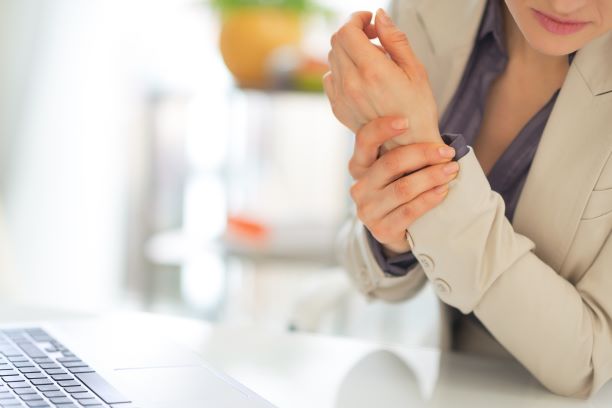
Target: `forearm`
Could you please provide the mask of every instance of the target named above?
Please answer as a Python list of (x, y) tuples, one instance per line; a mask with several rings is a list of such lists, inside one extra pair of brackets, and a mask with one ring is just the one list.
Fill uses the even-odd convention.
[(470, 153), (460, 161), (461, 169), (451, 188), (446, 200), (408, 228), (414, 243), (413, 250), (441, 300), (465, 313), (475, 312), (492, 334), (546, 386), (554, 392), (565, 395), (585, 396), (600, 386), (611, 377), (612, 345), (610, 322), (612, 299), (609, 295), (610, 282), (609, 267), (612, 263), (612, 243), (604, 250), (590, 270), (584, 273), (590, 279), (573, 286), (533, 253), (534, 243), (526, 237), (516, 233), (504, 214), (505, 206), (502, 197), (492, 191), (474, 155)]

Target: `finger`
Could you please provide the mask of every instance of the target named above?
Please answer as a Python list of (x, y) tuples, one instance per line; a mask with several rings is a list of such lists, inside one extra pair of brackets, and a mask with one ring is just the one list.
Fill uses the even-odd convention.
[(341, 87), (342, 77), (342, 71), (336, 54), (332, 48), (328, 54), (328, 63), (331, 71), (334, 77), (332, 84), (334, 85), (334, 95), (339, 96), (342, 91)]
[(349, 25), (364, 31), (371, 25), (373, 14), (368, 11), (358, 11), (351, 13), (349, 19), (345, 25)]
[(409, 202), (425, 192), (436, 187), (446, 185), (456, 177), (459, 169), (455, 162), (451, 162), (452, 169), (446, 170), (447, 163), (428, 166), (418, 171), (397, 180), (386, 186), (377, 200), (377, 206), (378, 216), (382, 217), (387, 215), (396, 209)]
[(335, 85), (334, 84), (332, 73), (330, 70), (323, 75), (322, 80), (324, 91), (326, 95), (330, 102), (334, 101), (336, 97)]
[(378, 37), (378, 33), (374, 24), (369, 24), (363, 28), (366, 35), (370, 40), (374, 39)]
[(378, 8), (375, 19), (378, 36), (381, 43), (386, 51), (390, 56), (403, 70), (409, 74), (412, 72), (419, 62), (417, 57), (413, 50), (405, 33), (398, 28), (382, 8)]
[(358, 68), (372, 64), (380, 63), (386, 60), (385, 56), (381, 54), (375, 45), (371, 43), (368, 35), (365, 30), (372, 30), (368, 28), (370, 24), (368, 19), (367, 25), (364, 21), (364, 17), (363, 13), (368, 13), (371, 19), (371, 13), (367, 12), (359, 12), (352, 15), (351, 20), (339, 29), (336, 35), (338, 45), (342, 47), (353, 62)]
[(407, 130), (409, 126), (407, 119), (399, 117), (379, 117), (365, 124), (356, 134), (354, 152), (349, 163), (349, 170), (354, 179), (358, 179), (361, 173), (369, 168), (377, 160), (379, 152), (379, 148), (387, 141), (401, 134)]
[[(373, 164), (368, 172), (367, 177), (371, 181), (372, 185), (378, 186), (382, 189), (389, 184), (408, 173), (417, 171), (426, 166), (450, 161), (453, 158), (448, 156), (454, 155), (454, 149), (447, 150), (449, 147), (443, 144), (433, 143), (417, 143), (398, 147), (386, 153), (382, 156)], [(447, 156), (442, 153), (446, 151), (450, 152)], [(452, 162), (451, 165), (456, 166), (458, 162)]]
[(443, 202), (448, 193), (448, 185), (443, 185), (427, 191), (423, 193), (413, 200), (396, 209), (388, 215), (381, 219), (381, 221), (371, 227), (368, 227), (376, 239), (383, 244), (398, 242), (405, 240), (406, 231), (416, 220), (429, 211)]

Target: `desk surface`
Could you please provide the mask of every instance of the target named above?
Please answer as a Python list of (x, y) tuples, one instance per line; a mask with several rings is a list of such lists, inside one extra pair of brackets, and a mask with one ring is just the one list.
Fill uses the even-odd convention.
[[(212, 365), (224, 371), (281, 408), (291, 408), (432, 407), (564, 407), (612, 407), (612, 382), (587, 402), (557, 397), (545, 390), (516, 362), (486, 359), (452, 353), (441, 353), (437, 350), (406, 348), (395, 345), (385, 345), (351, 339), (302, 334), (272, 333), (244, 327), (220, 327), (193, 320), (145, 314), (122, 314), (103, 317), (96, 329), (160, 333), (200, 354)], [(82, 319), (54, 322), (56, 326), (68, 328)], [(4, 312), (0, 319), (5, 323), (9, 320)], [(19, 320), (28, 320), (23, 314)]]

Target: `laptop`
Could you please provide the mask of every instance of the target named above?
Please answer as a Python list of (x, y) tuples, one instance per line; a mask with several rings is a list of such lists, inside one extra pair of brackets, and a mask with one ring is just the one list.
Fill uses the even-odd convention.
[(0, 407), (52, 407), (173, 408), (209, 407), (222, 408), (269, 408), (274, 406), (230, 377), (208, 366), (199, 355), (184, 346), (146, 331), (104, 324), (93, 319), (80, 322), (0, 326)]

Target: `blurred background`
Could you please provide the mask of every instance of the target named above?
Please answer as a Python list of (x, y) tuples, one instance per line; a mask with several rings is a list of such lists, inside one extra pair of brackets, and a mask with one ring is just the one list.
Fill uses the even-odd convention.
[(348, 161), (354, 137), (334, 119), (321, 87), (321, 76), (326, 70), (329, 37), (353, 11), (388, 6), (385, 0), (333, 0), (318, 4), (301, 0), (0, 0), (0, 299), (18, 304), (89, 313), (117, 309), (141, 310), (188, 316), (226, 324), (255, 325), (271, 330), (299, 330), (423, 345), (435, 343), (438, 311), (436, 299), (429, 287), (409, 303), (390, 305), (367, 302), (352, 289), (336, 258), (335, 241), (339, 228), (350, 213)]

